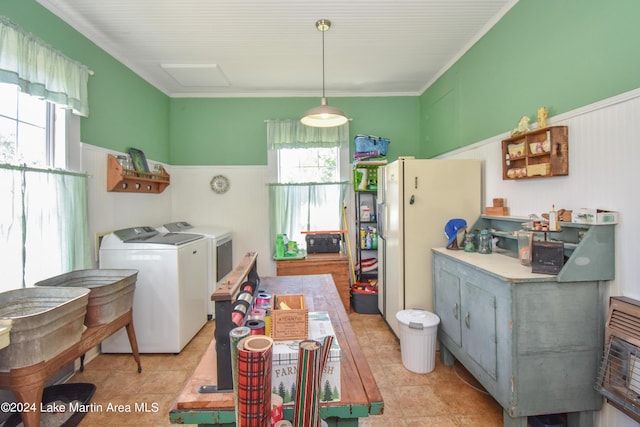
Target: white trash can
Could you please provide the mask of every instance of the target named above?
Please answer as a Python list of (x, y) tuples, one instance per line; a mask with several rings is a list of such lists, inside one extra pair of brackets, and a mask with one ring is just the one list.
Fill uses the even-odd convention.
[(402, 364), (409, 370), (416, 373), (430, 373), (435, 367), (435, 359), (437, 336), (437, 328), (440, 322), (440, 318), (435, 314), (424, 310), (410, 309), (397, 312), (396, 317), (399, 323)]

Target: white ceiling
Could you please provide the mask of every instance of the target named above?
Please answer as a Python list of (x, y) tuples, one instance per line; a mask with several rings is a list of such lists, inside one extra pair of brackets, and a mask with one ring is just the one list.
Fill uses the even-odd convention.
[(173, 97), (196, 96), (221, 97), (322, 96), (322, 34), (314, 25), (318, 19), (329, 19), (333, 24), (325, 36), (325, 75), (327, 96), (374, 96), (419, 95), (483, 35), (515, 4), (516, 0), (183, 0), (37, 0), (41, 4), (160, 90)]

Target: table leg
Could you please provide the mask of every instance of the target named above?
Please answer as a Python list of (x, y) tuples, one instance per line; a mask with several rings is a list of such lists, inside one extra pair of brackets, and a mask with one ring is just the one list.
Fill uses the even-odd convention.
[(40, 427), (40, 407), (45, 383), (47, 378), (44, 361), (40, 363), (24, 368), (14, 369), (10, 371), (11, 379), (11, 388), (18, 401), (26, 405), (29, 410), (21, 412), (21, 416), (25, 427)]
[(126, 326), (126, 330), (134, 358), (137, 363), (138, 367), (138, 373), (141, 373), (142, 370), (138, 347), (132, 317), (130, 321)]

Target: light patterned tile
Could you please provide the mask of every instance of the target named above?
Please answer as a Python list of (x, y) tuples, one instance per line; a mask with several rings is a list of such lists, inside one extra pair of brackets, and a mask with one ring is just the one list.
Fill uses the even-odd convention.
[[(502, 426), (502, 408), (487, 394), (477, 390), (481, 386), (459, 363), (454, 367), (444, 366), (436, 352), (435, 370), (427, 374), (416, 374), (408, 370), (402, 365), (400, 343), (380, 316), (351, 313), (349, 317), (359, 342), (368, 361), (384, 400), (384, 414), (361, 419), (358, 425), (368, 427), (497, 427)], [(104, 405), (146, 405), (150, 412), (116, 410), (88, 413), (80, 427), (106, 426), (171, 427), (168, 414), (171, 405), (202, 356), (213, 335), (216, 321), (210, 321), (178, 355), (141, 355), (143, 372), (138, 374), (136, 365), (131, 355), (100, 355), (86, 365), (85, 372), (75, 374), (69, 382), (93, 382), (97, 388), (92, 402)], [(153, 412), (154, 404), (158, 406), (158, 412)]]

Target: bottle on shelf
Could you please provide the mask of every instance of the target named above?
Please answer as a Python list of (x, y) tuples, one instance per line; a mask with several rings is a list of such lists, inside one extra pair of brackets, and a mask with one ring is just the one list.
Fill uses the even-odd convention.
[(552, 209), (549, 213), (549, 228), (548, 226), (549, 231), (559, 231), (557, 212), (555, 209), (555, 205), (552, 205)]
[(285, 253), (285, 250), (284, 237), (282, 234), (278, 234), (276, 240), (276, 255), (279, 259), (280, 258), (284, 257)]
[(378, 247), (378, 236), (377, 231), (376, 229), (372, 227), (372, 244), (371, 248), (373, 249), (377, 249)]

